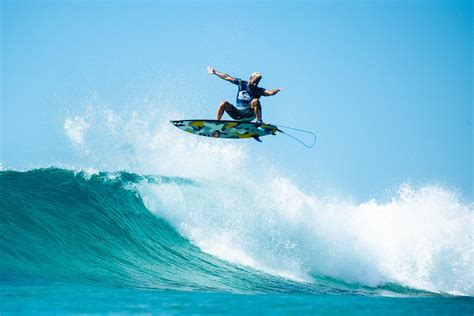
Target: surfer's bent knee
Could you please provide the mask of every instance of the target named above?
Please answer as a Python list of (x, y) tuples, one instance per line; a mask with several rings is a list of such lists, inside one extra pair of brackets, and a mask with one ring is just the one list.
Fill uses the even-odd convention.
[(258, 108), (256, 107), (260, 106), (260, 102), (259, 99), (253, 98), (250, 104), (251, 109), (252, 108)]
[(228, 101), (224, 100), (219, 104), (219, 107), (228, 108), (228, 107), (230, 104)]
[(259, 99), (254, 98), (253, 100), (252, 98), (251, 105), (259, 105), (260, 103)]

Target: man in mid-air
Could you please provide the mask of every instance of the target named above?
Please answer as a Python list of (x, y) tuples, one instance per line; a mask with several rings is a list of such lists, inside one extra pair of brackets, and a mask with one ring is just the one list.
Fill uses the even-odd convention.
[(256, 118), (258, 123), (262, 123), (262, 116), (261, 105), (259, 99), (262, 96), (272, 96), (277, 94), (282, 89), (267, 90), (258, 86), (262, 76), (259, 72), (252, 73), (248, 81), (248, 82), (241, 79), (232, 77), (227, 74), (216, 71), (213, 67), (208, 66), (208, 72), (234, 84), (238, 85), (238, 92), (236, 100), (236, 106), (235, 106), (227, 101), (222, 101), (217, 109), (216, 118), (217, 120), (221, 120), (225, 110), (234, 120), (251, 121)]

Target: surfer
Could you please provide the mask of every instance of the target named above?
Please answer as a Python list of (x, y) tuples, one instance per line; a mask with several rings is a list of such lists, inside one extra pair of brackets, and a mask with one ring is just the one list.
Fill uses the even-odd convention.
[(273, 96), (282, 90), (280, 89), (267, 90), (258, 86), (262, 76), (259, 72), (253, 72), (248, 81), (233, 77), (227, 74), (216, 71), (213, 67), (208, 66), (207, 69), (209, 73), (217, 76), (238, 86), (238, 92), (235, 106), (229, 102), (224, 100), (219, 105), (216, 115), (216, 120), (221, 120), (224, 113), (224, 111), (235, 120), (251, 121), (256, 118), (258, 123), (262, 123), (262, 113), (260, 99), (261, 96)]

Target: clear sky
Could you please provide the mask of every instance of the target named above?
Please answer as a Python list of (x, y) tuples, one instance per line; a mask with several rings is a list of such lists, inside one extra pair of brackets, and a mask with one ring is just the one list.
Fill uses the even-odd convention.
[(224, 1), (165, 2), (115, 1), (54, 1), (1, 1), (1, 164), (18, 168), (72, 160), (73, 153), (64, 134), (62, 116), (65, 112), (78, 110), (85, 99), (95, 93), (113, 107), (122, 108), (145, 96), (165, 99), (168, 94), (182, 96), (188, 118), (214, 117), (216, 105), (223, 99), (235, 100), (236, 87), (207, 74), (206, 66), (246, 79), (253, 70), (263, 73), (261, 87), (284, 89), (276, 96), (262, 99), (264, 120), (312, 130), (319, 136), (317, 146), (309, 150), (284, 137), (265, 138), (263, 144), (252, 144), (252, 154), (268, 156), (283, 170), (306, 184), (333, 187), (362, 199), (379, 195), (406, 181), (418, 185), (436, 183), (458, 190), (468, 201), (473, 199), (473, 113), (472, 1), (444, 1)]

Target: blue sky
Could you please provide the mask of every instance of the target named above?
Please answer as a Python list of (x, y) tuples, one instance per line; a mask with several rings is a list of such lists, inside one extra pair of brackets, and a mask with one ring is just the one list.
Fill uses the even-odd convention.
[[(206, 74), (206, 66), (246, 79), (253, 70), (263, 72), (262, 87), (284, 89), (278, 96), (262, 99), (264, 120), (312, 130), (318, 134), (318, 145), (311, 151), (283, 137), (266, 138), (263, 144), (254, 144), (252, 154), (268, 156), (283, 170), (309, 186), (333, 187), (362, 199), (380, 195), (404, 182), (419, 185), (437, 183), (459, 191), (467, 199), (473, 199), (472, 64), (472, 1), (331, 1), (285, 2), (218, 1), (138, 2), (119, 1), (91, 2), (2, 1), (1, 15), (1, 161), (4, 166), (20, 167), (71, 161), (73, 154), (63, 131), (61, 114), (80, 109), (82, 100), (95, 93), (116, 108), (128, 107), (132, 100), (148, 95), (158, 98), (167, 94), (189, 95), (186, 106), (188, 117), (214, 117), (216, 105), (223, 99), (235, 100), (235, 87)], [(163, 82), (177, 82), (176, 86), (158, 91)], [(196, 105), (189, 106), (191, 97), (196, 97)]]

